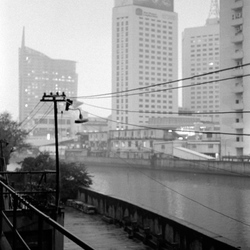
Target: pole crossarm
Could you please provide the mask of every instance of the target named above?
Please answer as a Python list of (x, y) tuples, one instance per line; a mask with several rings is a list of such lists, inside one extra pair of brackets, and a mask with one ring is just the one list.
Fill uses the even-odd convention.
[(52, 93), (48, 94), (44, 93), (44, 94), (41, 100), (39, 101), (44, 102), (54, 102), (55, 99), (58, 102), (66, 102), (66, 96), (64, 92), (61, 94), (58, 93), (58, 92), (55, 94)]

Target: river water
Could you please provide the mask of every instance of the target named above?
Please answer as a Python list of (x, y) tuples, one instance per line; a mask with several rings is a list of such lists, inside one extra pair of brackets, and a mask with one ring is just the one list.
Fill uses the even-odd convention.
[(243, 249), (250, 249), (250, 177), (241, 177), (221, 175), (188, 173), (157, 170), (137, 169), (128, 167), (87, 166), (89, 172), (93, 177), (93, 183), (92, 188), (97, 191), (114, 197), (122, 199), (167, 217), (170, 215), (219, 235), (234, 242)]

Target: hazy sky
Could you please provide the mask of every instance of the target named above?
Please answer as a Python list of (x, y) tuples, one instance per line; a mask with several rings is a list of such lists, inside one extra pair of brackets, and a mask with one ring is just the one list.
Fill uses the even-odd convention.
[[(7, 111), (11, 113), (14, 119), (17, 119), (18, 113), (18, 49), (21, 45), (22, 30), (24, 25), (26, 32), (26, 46), (39, 51), (54, 59), (65, 59), (77, 61), (77, 72), (79, 76), (78, 89), (78, 96), (89, 95), (111, 92), (111, 50), (112, 28), (112, 9), (114, 5), (114, 0), (0, 0), (0, 23), (1, 27), (0, 54), (0, 99), (1, 101), (0, 112)], [(178, 14), (179, 24), (179, 47), (181, 44), (181, 33), (186, 28), (204, 25), (209, 13), (211, 0), (175, 0), (175, 10)], [(102, 99), (100, 100), (85, 101), (88, 103), (109, 108), (111, 107), (111, 99)], [(84, 109), (98, 115), (104, 116), (112, 113), (110, 111), (83, 106)], [(78, 99), (84, 102), (84, 99)]]

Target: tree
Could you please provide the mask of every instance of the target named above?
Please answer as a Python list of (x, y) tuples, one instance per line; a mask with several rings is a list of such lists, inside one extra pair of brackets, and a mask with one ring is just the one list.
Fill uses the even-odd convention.
[(0, 114), (0, 140), (2, 145), (1, 146), (2, 151), (1, 153), (5, 160), (5, 163), (8, 164), (9, 162), (10, 156), (12, 152), (17, 151), (19, 152), (30, 147), (30, 145), (29, 144), (25, 142), (28, 134), (27, 132), (23, 130), (18, 122), (12, 120), (12, 116), (7, 112), (5, 112)]
[[(88, 187), (92, 184), (92, 179), (84, 165), (80, 163), (60, 161), (60, 174), (61, 184), (60, 193), (61, 201), (64, 202), (68, 199), (75, 199), (77, 196), (79, 186), (83, 186)], [(32, 171), (38, 171), (55, 170), (56, 168), (55, 160), (50, 157), (48, 153), (42, 153), (36, 157), (28, 157), (24, 159), (21, 163), (21, 167), (18, 171), (29, 171), (31, 176)], [(56, 177), (55, 174), (48, 174), (46, 180), (45, 179), (41, 185), (41, 178), (37, 176), (32, 176), (28, 180), (26, 176), (26, 181), (30, 185), (21, 185), (29, 188), (29, 192), (31, 190), (43, 189), (44, 190), (55, 190), (56, 185), (55, 184)]]

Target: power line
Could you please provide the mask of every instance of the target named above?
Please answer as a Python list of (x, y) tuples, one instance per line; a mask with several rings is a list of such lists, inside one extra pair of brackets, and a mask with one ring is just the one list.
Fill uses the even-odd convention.
[(52, 106), (52, 103), (42, 117), (38, 120), (37, 124), (35, 124), (35, 126), (31, 129), (29, 130), (28, 134), (32, 132), (39, 124), (39, 122), (43, 119), (48, 115), (49, 115), (49, 114), (53, 109), (54, 108), (50, 106)]
[[(123, 93), (127, 93), (132, 91), (136, 91), (150, 88), (165, 85), (175, 83), (182, 81), (189, 80), (200, 77), (206, 76), (212, 74), (216, 74), (222, 72), (239, 68), (245, 67), (250, 65), (250, 63), (246, 63), (239, 66), (236, 66), (218, 70), (201, 74), (196, 75), (184, 78), (162, 83), (154, 84), (150, 86), (138, 87), (139, 88), (130, 89), (122, 91), (113, 92), (101, 94), (95, 95), (86, 96), (74, 97), (70, 97), (73, 98), (84, 98), (86, 99), (91, 98), (102, 97), (106, 96), (115, 95)], [(234, 77), (237, 78), (239, 77)], [(110, 98), (109, 96), (108, 98)]]
[[(177, 194), (194, 203), (198, 204), (198, 205), (216, 213), (222, 216), (232, 220), (240, 223), (246, 226), (250, 227), (250, 224), (247, 223), (243, 221), (237, 219), (225, 214), (202, 203), (181, 193), (166, 185), (161, 182), (155, 178), (146, 174), (142, 171), (136, 168), (132, 167), (130, 167), (134, 169), (133, 170), (137, 171), (145, 176), (150, 179), (162, 186), (171, 191)], [(123, 160), (129, 167), (131, 164), (127, 162), (123, 157), (122, 159), (119, 155), (119, 158)]]
[[(104, 96), (89, 98), (79, 97), (77, 98), (92, 99), (102, 99), (115, 97), (116, 98), (121, 97), (125, 97), (139, 95), (147, 94), (151, 93), (160, 92), (165, 92), (170, 90), (174, 90), (186, 88), (203, 85), (211, 83), (213, 83), (230, 80), (240, 78), (236, 76), (233, 76), (231, 77), (220, 79), (216, 79), (209, 81), (193, 84), (180, 86), (172, 87), (163, 89), (151, 90), (145, 92), (141, 92), (128, 94), (122, 95)], [(250, 76), (250, 74), (245, 74), (247, 75), (242, 75), (241, 78)], [(168, 84), (167, 82), (166, 84)]]
[[(159, 89), (155, 90), (154, 89), (146, 91), (147, 92), (142, 92), (127, 94), (123, 95), (105, 96), (86, 98), (80, 96), (80, 97), (77, 98), (92, 99), (103, 99), (115, 97), (115, 98), (122, 97), (126, 97), (130, 96), (141, 95), (158, 92), (167, 92), (165, 91), (180, 89), (192, 87), (203, 85), (211, 83), (222, 82), (222, 81), (226, 81), (239, 78), (238, 76), (234, 76), (230, 77), (221, 79), (213, 80), (199, 83), (187, 85), (172, 87), (163, 89)], [(244, 77), (250, 76), (250, 74), (240, 76), (243, 78)], [(168, 84), (167, 82), (166, 84)], [(74, 96), (73, 98), (75, 98)]]
[[(169, 129), (164, 128), (154, 127), (139, 125), (128, 123), (117, 121), (112, 120), (108, 118), (104, 118), (97, 115), (91, 113), (87, 111), (84, 111), (94, 116), (104, 120), (116, 123), (132, 126), (140, 128), (148, 129), (159, 130), (168, 131), (170, 130), (176, 132), (183, 132), (183, 130), (177, 129), (167, 128)], [(210, 134), (227, 135), (245, 136), (250, 136), (250, 134), (238, 133), (228, 133), (224, 132), (206, 131), (199, 131), (191, 130), (193, 131), (185, 130), (185, 132), (189, 132), (201, 134)]]
[(24, 122), (28, 119), (32, 119), (41, 109), (44, 105), (44, 104), (37, 110), (35, 114), (31, 115), (33, 116), (31, 118), (30, 116), (33, 112), (38, 106), (41, 102), (39, 101), (32, 110), (26, 117), (25, 119), (24, 117), (24, 120), (20, 122), (20, 126), (23, 125)]
[[(155, 111), (150, 112), (134, 110), (130, 110), (124, 109), (126, 110), (116, 109), (108, 108), (95, 105), (89, 104), (85, 102), (82, 104), (89, 106), (102, 109), (113, 111), (125, 112), (134, 113), (154, 114), (162, 114), (167, 115), (165, 114), (174, 115), (180, 115), (180, 112), (164, 112), (158, 111), (160, 112), (153, 112)], [(221, 111), (203, 112), (186, 112), (182, 114), (185, 115), (202, 115), (207, 114), (211, 115), (212, 114), (237, 114), (250, 113), (250, 109), (249, 111)]]

